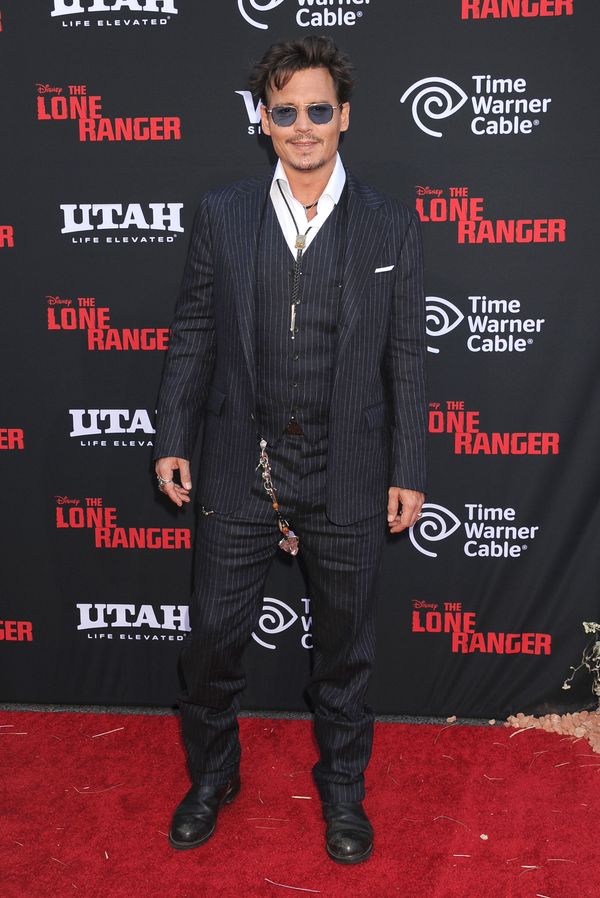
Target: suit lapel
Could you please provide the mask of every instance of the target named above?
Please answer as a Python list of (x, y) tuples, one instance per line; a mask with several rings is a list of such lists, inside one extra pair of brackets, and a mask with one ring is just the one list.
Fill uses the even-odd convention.
[(255, 299), (257, 246), (263, 209), (270, 185), (270, 181), (264, 184), (254, 185), (246, 192), (239, 192), (236, 199), (231, 202), (225, 218), (225, 228), (228, 244), (228, 254), (235, 285), (235, 294), (240, 336), (254, 396), (256, 392), (256, 370), (254, 340), (255, 328)]
[(354, 179), (348, 174), (348, 207), (347, 234), (342, 295), (339, 308), (337, 361), (346, 346), (359, 317), (362, 302), (366, 291), (369, 278), (374, 272), (381, 257), (381, 249), (386, 239), (390, 224), (389, 220), (378, 208), (381, 204), (381, 200), (373, 191), (356, 191)]

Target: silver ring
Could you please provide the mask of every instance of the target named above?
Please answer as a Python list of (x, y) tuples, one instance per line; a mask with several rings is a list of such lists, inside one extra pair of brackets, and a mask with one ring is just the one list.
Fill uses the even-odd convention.
[(169, 480), (163, 478), (159, 475), (157, 475), (158, 486), (160, 490), (161, 489), (166, 485), (175, 482), (172, 478)]

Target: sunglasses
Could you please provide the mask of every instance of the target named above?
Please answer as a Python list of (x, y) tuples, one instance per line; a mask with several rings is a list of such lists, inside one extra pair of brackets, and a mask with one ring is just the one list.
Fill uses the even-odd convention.
[[(332, 121), (334, 109), (340, 108), (345, 104), (338, 104), (336, 107), (329, 103), (313, 103), (300, 107), (306, 109), (309, 118), (312, 123), (319, 125), (323, 125)], [(272, 120), (277, 126), (286, 127), (291, 125), (296, 121), (298, 113), (298, 108), (292, 105), (280, 105), (270, 108), (266, 108), (267, 113), (271, 115)]]

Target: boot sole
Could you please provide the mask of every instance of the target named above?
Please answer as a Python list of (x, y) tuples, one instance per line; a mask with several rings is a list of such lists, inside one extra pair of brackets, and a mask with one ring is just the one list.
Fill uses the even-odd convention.
[[(216, 829), (216, 820), (215, 823), (209, 832), (199, 839), (192, 842), (179, 842), (173, 838), (170, 831), (168, 837), (169, 844), (174, 848), (181, 851), (196, 848), (208, 841), (212, 836)], [(219, 809), (224, 805), (232, 803), (235, 799), (239, 792), (241, 784), (239, 782), (236, 788), (227, 793), (219, 805)]]

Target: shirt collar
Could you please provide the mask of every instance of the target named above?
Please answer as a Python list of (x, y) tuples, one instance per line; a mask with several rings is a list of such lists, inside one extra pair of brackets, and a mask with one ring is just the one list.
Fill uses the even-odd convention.
[[(346, 181), (346, 173), (339, 153), (336, 153), (336, 162), (333, 171), (327, 184), (321, 196), (323, 197), (328, 196), (336, 205), (339, 201)], [(271, 188), (271, 195), (276, 186), (278, 181), (288, 197), (292, 196), (291, 191), (286, 173), (280, 159), (279, 158), (274, 173)]]

